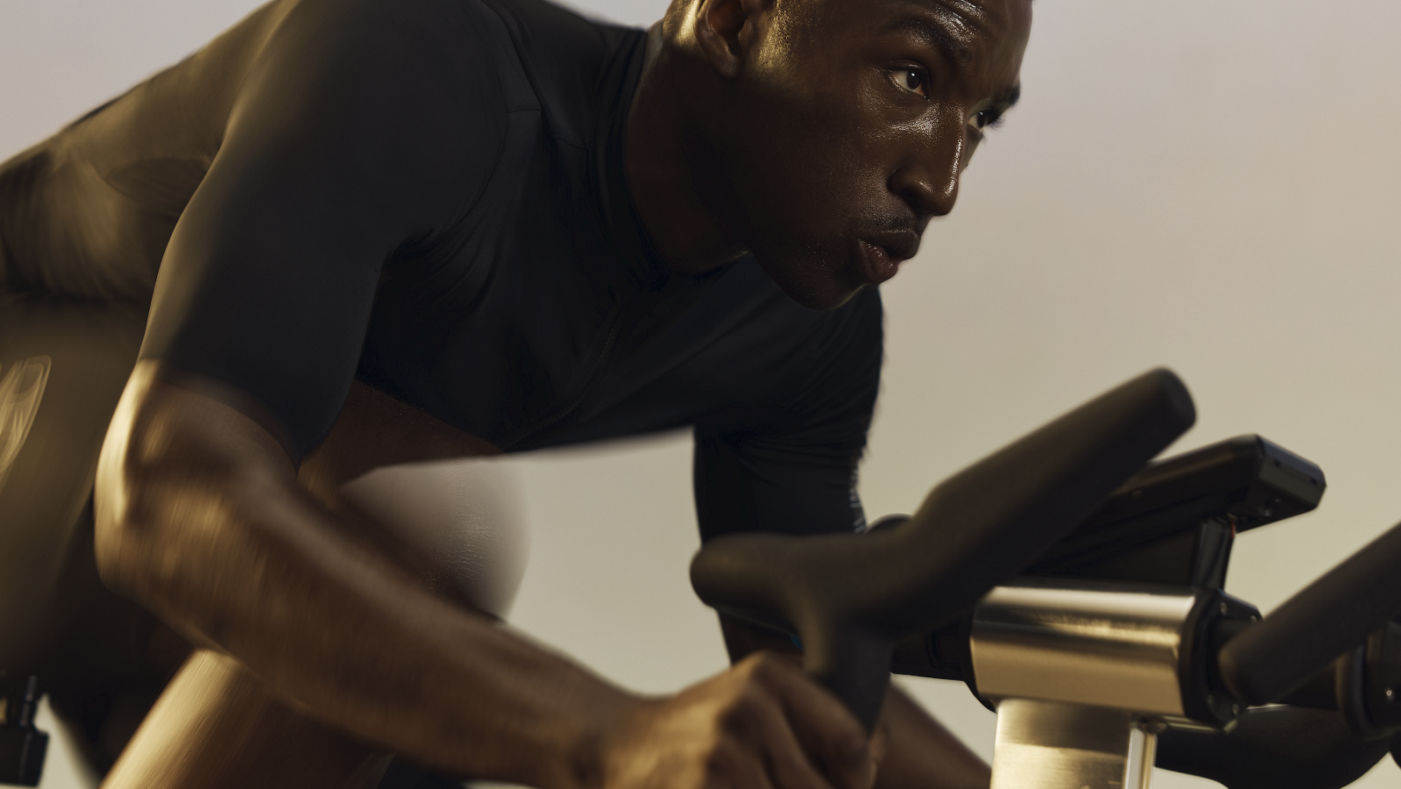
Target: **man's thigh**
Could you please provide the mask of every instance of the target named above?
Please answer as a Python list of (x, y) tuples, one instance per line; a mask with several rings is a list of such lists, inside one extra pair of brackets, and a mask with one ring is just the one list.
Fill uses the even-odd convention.
[(299, 789), (310, 786), (331, 789), (369, 789), (377, 785), (389, 758), (344, 734), (301, 715), (272, 696), (261, 682), (233, 659), (204, 649), (191, 656), (160, 698), (103, 784), (104, 789), (157, 789), (168, 787)]
[(165, 691), (103, 785), (103, 789), (150, 789), (197, 786), (207, 789), (308, 789), (458, 789), (463, 783), (401, 761), (300, 714), (274, 698), (259, 681), (232, 659), (207, 650), (194, 653)]

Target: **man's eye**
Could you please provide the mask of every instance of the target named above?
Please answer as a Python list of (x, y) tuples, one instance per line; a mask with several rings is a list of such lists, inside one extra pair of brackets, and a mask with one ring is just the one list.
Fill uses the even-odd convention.
[(891, 70), (890, 75), (893, 82), (901, 89), (928, 98), (927, 86), (928, 80), (922, 69), (904, 67)]
[(1000, 125), (1002, 121), (1002, 112), (992, 109), (983, 109), (976, 113), (973, 120), (977, 129), (994, 128)]

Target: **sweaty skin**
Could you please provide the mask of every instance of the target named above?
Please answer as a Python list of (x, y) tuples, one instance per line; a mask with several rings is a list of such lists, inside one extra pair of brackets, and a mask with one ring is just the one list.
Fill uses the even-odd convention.
[[(294, 716), (453, 773), (564, 789), (739, 786), (790, 789), (871, 787), (877, 765), (864, 733), (848, 713), (786, 661), (764, 651), (741, 660), (734, 669), (669, 697), (631, 695), (435, 591), (413, 564), (355, 529), (298, 477), (299, 447), (311, 431), (266, 400), (154, 355), (134, 370), (103, 448), (95, 496), (99, 566), (109, 584), (139, 599), (197, 644), (236, 659), (236, 683), (255, 681)], [(1030, 0), (681, 0), (669, 11), (628, 116), (625, 173), (640, 219), (660, 257), (675, 275), (731, 277), (727, 267), (749, 252), (791, 300), (807, 307), (836, 309), (868, 286), (871, 255), (907, 259), (931, 218), (951, 211), (960, 178), (986, 126), (1014, 100), (1030, 19)], [(906, 699), (895, 696), (883, 716), (889, 750), (882, 763), (881, 786), (986, 785), (984, 769)], [(415, 170), (364, 173), (376, 208), (403, 220), (399, 236), (347, 228), (346, 255), (396, 249), (425, 237), (413, 199), (423, 180), (440, 175), (428, 161)], [(184, 222), (225, 223), (228, 244), (239, 244), (240, 223), (263, 217), (222, 215), (213, 208), (255, 177), (216, 163), (181, 220), (167, 257), (198, 254)], [(292, 124), (231, 136), (231, 152), (267, 152), (258, 145), (294, 130)], [(296, 174), (317, 164), (275, 145), (270, 157), (249, 160)], [(375, 282), (373, 270), (347, 266), (343, 286)], [(189, 295), (175, 282), (158, 291), (156, 309)], [(201, 657), (181, 676), (198, 678), (211, 664)], [(300, 207), (335, 215), (341, 200)], [(307, 333), (337, 328), (302, 322)], [(359, 193), (342, 200), (358, 210)]]
[[(104, 781), (106, 789), (176, 786), (229, 787), (375, 787), (387, 766), (389, 754), (303, 715), (270, 693), (264, 683), (233, 659), (214, 650), (200, 650), (191, 655)], [(396, 524), (380, 524), (340, 494), (342, 484), (372, 469), (436, 460), (498, 454), (498, 449), (361, 384), (354, 386), (328, 438), (299, 466), (298, 481), (336, 515), (341, 528), (397, 563), (425, 587), (471, 610), (477, 601), (454, 593), (454, 570), (441, 555), (425, 552), (393, 534)]]
[[(678, 267), (702, 269), (743, 250), (751, 252), (792, 299), (825, 310), (846, 302), (865, 283), (856, 261), (862, 239), (889, 246), (898, 258), (912, 257), (929, 220), (953, 210), (961, 177), (985, 133), (1017, 99), (1022, 55), (1029, 35), (1031, 15), (1029, 0), (788, 0), (738, 0), (734, 2), (679, 2), (661, 23), (673, 45), (665, 48), (639, 89), (638, 104), (653, 110), (632, 113), (630, 176), (642, 215), (668, 260)], [(670, 188), (677, 182), (695, 184), (694, 191)]]

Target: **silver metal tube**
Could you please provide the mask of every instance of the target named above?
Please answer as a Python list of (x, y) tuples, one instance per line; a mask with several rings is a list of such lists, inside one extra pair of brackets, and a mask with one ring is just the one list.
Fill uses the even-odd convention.
[(970, 645), (976, 685), (980, 694), (993, 699), (1030, 699), (1120, 709), (1143, 715), (1184, 716), (1179, 669), (1185, 629), (1198, 597), (1189, 590), (1141, 585), (1048, 581), (1035, 581), (994, 588), (979, 604), (974, 615)]
[(1156, 739), (1155, 729), (1146, 726), (1127, 711), (1008, 698), (999, 704), (997, 729), (990, 789), (1147, 789), (1151, 775)]

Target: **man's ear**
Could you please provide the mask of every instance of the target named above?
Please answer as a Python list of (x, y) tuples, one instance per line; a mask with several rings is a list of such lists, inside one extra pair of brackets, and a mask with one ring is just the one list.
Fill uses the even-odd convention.
[(767, 22), (765, 16), (773, 7), (773, 0), (701, 0), (695, 19), (697, 43), (705, 56), (723, 76), (732, 77), (738, 74), (750, 48), (756, 45), (760, 26)]

